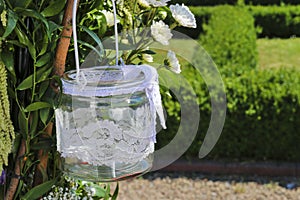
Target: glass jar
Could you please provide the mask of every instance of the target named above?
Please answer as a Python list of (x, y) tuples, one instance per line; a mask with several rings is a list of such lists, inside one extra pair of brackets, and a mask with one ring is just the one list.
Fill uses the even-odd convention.
[(62, 157), (63, 172), (68, 176), (88, 181), (99, 182), (115, 181), (140, 175), (150, 170), (152, 166), (155, 138), (155, 131), (156, 111), (149, 98), (149, 87), (151, 90), (151, 76), (156, 75), (152, 68), (148, 74), (136, 67), (132, 66), (123, 69), (108, 67), (96, 67), (82, 70), (81, 78), (77, 80), (76, 71), (67, 72), (62, 79), (62, 99), (60, 107), (55, 110), (56, 119), (57, 141), (57, 147)]

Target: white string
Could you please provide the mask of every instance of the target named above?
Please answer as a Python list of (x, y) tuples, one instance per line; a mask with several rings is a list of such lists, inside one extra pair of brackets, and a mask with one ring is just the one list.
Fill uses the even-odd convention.
[(117, 20), (117, 16), (116, 5), (114, 0), (110, 0), (112, 1), (113, 8), (114, 20), (114, 27), (115, 37), (115, 41), (116, 57), (116, 65), (118, 65), (119, 59), (119, 50), (118, 37), (118, 33)]
[(80, 73), (80, 69), (79, 65), (80, 65), (79, 61), (78, 44), (77, 39), (76, 24), (76, 20), (77, 6), (78, 0), (74, 0), (73, 8), (72, 13), (72, 26), (73, 32), (74, 48), (75, 57), (76, 73), (76, 80), (79, 84), (80, 80), (79, 82)]
[[(76, 80), (78, 84), (85, 86), (87, 83), (86, 77), (85, 77), (83, 73), (80, 72), (79, 52), (78, 47), (77, 31), (76, 29), (77, 27), (76, 22), (77, 8), (78, 0), (74, 0), (73, 8), (72, 13), (72, 27), (73, 31), (74, 49), (75, 58), (76, 74)], [(116, 66), (118, 65), (119, 59), (119, 50), (118, 37), (117, 16), (116, 5), (114, 0), (111, 0), (113, 5), (114, 22), (115, 40), (116, 58)], [(80, 75), (83, 79), (83, 83), (80, 82)]]

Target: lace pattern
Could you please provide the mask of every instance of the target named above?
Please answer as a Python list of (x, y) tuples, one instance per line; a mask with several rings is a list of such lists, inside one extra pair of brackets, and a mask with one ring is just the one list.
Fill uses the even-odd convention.
[(136, 109), (128, 108), (113, 108), (108, 111), (110, 120), (99, 120), (92, 111), (94, 109), (79, 108), (71, 112), (60, 109), (56, 109), (56, 123), (57, 129), (58, 151), (61, 152), (62, 157), (71, 158), (75, 157), (83, 162), (95, 165), (104, 165), (111, 166), (115, 160), (116, 161), (126, 163), (132, 163), (140, 161), (150, 154), (154, 152), (154, 139), (152, 128), (154, 118), (150, 116), (149, 108), (150, 104), (146, 104)]

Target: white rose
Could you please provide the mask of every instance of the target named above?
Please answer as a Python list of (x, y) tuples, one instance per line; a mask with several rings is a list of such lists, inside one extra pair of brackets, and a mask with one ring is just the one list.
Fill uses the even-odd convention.
[(180, 74), (181, 73), (180, 64), (177, 58), (175, 53), (173, 51), (169, 50), (167, 55), (168, 63), (169, 66), (171, 71), (172, 71), (177, 74)]
[(158, 21), (160, 22), (153, 22), (153, 23), (151, 27), (151, 33), (154, 40), (164, 45), (168, 45), (169, 44), (169, 40), (172, 38), (173, 34), (172, 34), (170, 29), (168, 25), (167, 25), (162, 21)]
[(196, 20), (193, 14), (188, 7), (183, 4), (181, 6), (178, 4), (174, 5), (171, 5), (170, 8), (173, 18), (182, 26), (191, 28), (195, 28), (197, 27)]

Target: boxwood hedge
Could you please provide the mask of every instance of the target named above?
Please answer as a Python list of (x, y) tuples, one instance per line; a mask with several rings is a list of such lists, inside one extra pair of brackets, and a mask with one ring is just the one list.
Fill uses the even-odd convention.
[(183, 3), (187, 5), (194, 6), (210, 6), (221, 5), (226, 4), (235, 5), (241, 2), (244, 2), (245, 4), (254, 5), (280, 5), (289, 4), (293, 5), (300, 4), (299, 0), (239, 0), (241, 1), (237, 0), (173, 0), (172, 3)]
[(256, 36), (256, 31), (254, 25), (254, 21), (253, 17), (249, 14), (247, 10), (242, 7), (236, 7), (230, 6), (224, 5), (226, 6), (219, 6), (213, 9), (210, 19), (207, 23), (203, 25), (204, 30), (204, 34), (200, 35), (200, 43), (203, 47), (209, 54), (217, 65), (218, 67), (223, 68), (223, 66), (231, 66), (231, 70), (235, 70), (235, 72), (241, 73), (245, 68), (255, 68), (257, 63)]
[[(255, 25), (257, 28), (258, 37), (267, 37), (271, 38), (273, 37), (288, 38), (294, 36), (300, 36), (300, 6), (290, 6), (284, 5), (286, 6), (245, 6), (253, 16), (255, 20)], [(191, 10), (195, 15), (197, 22), (198, 30), (181, 28), (177, 31), (182, 31), (189, 36), (195, 39), (199, 37), (203, 32), (203, 23), (207, 22), (211, 16), (212, 12), (220, 6), (210, 7), (190, 7)]]
[(259, 33), (259, 37), (267, 37), (271, 38), (273, 37), (288, 38), (292, 36), (300, 36), (300, 6), (249, 6), (248, 9), (255, 19), (255, 25), (261, 28), (261, 32)]
[[(294, 69), (262, 70), (257, 70), (253, 69), (245, 72), (239, 76), (223, 76), (223, 80), (226, 87), (227, 102), (227, 115), (223, 131), (217, 144), (207, 158), (212, 159), (221, 159), (243, 161), (261, 161), (265, 160), (288, 161), (299, 161), (300, 157), (299, 145), (300, 143), (300, 130), (299, 126), (300, 122), (300, 86), (300, 72)], [(199, 130), (197, 136), (189, 150), (185, 153), (185, 157), (189, 157), (196, 158), (207, 130), (211, 115), (210, 110), (210, 98), (204, 82), (200, 76), (194, 76), (198, 73), (191, 68), (183, 71), (183, 73), (193, 87), (198, 97), (200, 116)], [(168, 133), (158, 134), (158, 142), (157, 146), (160, 147), (168, 143), (177, 131), (179, 124), (179, 120), (174, 117), (168, 117)], [(175, 106), (171, 108), (166, 108), (173, 111), (178, 110), (178, 103), (168, 103), (167, 106)]]
[(237, 0), (173, 0), (172, 3), (183, 3), (187, 5), (194, 6), (210, 6), (226, 4), (234, 5), (235, 4), (239, 1)]

